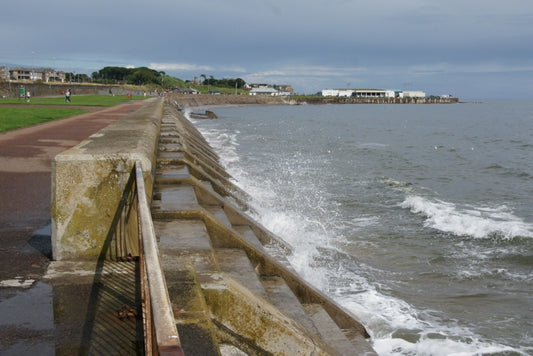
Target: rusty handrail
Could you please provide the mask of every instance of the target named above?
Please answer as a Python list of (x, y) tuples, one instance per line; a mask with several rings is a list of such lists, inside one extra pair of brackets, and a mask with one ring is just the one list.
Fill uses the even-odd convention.
[(141, 161), (136, 161), (131, 171), (124, 189), (112, 226), (111, 236), (105, 254), (107, 259), (122, 261), (134, 261), (136, 256), (138, 256), (139, 265), (142, 317), (144, 336), (144, 350), (146, 355), (165, 355), (180, 356), (184, 354), (181, 345), (164, 276), (162, 271), (157, 244), (156, 237), (145, 186), (142, 165)]
[(137, 161), (135, 165), (136, 189), (137, 189), (140, 248), (141, 282), (143, 297), (143, 316), (145, 320), (145, 347), (147, 355), (183, 355), (179, 337), (165, 280), (161, 266), (154, 227), (147, 198), (141, 161)]

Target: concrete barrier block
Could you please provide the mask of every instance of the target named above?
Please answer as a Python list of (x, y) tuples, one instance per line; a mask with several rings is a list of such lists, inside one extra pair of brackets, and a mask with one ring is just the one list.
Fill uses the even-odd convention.
[(52, 199), (51, 206), (52, 228), (52, 251), (54, 260), (97, 260), (104, 251), (106, 241), (109, 241), (112, 223), (116, 216), (118, 207), (135, 161), (140, 160), (143, 166), (145, 182), (149, 201), (152, 193), (156, 159), (157, 143), (162, 115), (163, 100), (157, 100), (130, 114), (86, 139), (76, 146), (56, 156), (52, 163)]
[(52, 216), (52, 252), (55, 260), (87, 260), (85, 259), (96, 260), (102, 252), (106, 240), (110, 238), (112, 227), (122, 195), (127, 183), (133, 164), (131, 160), (106, 157), (57, 157), (53, 164), (52, 202), (51, 206)]

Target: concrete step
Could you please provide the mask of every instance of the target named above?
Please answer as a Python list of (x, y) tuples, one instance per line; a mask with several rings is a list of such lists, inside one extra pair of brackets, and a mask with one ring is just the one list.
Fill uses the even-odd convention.
[(278, 308), (286, 315), (294, 319), (314, 334), (319, 335), (318, 330), (315, 326), (312, 320), (307, 313), (305, 309), (297, 298), (282, 278), (277, 276), (264, 276), (260, 278), (267, 293), (269, 301)]
[(211, 213), (220, 221), (224, 224), (229, 227), (231, 227), (231, 224), (229, 220), (222, 207), (217, 205), (204, 205), (203, 208)]
[(199, 209), (199, 206), (194, 189), (191, 185), (185, 184), (177, 184), (168, 186), (162, 185), (155, 185), (152, 206), (152, 210), (169, 211), (178, 211)]
[(305, 304), (304, 307), (307, 313), (310, 317), (318, 331), (319, 335), (330, 345), (342, 355), (349, 355), (353, 354), (354, 350), (360, 350), (360, 348), (356, 348), (348, 338), (344, 332), (339, 327), (320, 304)]
[(163, 136), (165, 137), (160, 137), (159, 142), (160, 143), (181, 143), (181, 139), (179, 137), (173, 136)]
[(158, 152), (157, 158), (157, 162), (160, 163), (170, 163), (176, 161), (183, 160), (185, 156), (184, 152)]
[(159, 244), (159, 250), (164, 270), (176, 265), (191, 265), (195, 267), (196, 272), (218, 272), (219, 268), (215, 258), (214, 251), (204, 223), (198, 220), (186, 220), (174, 219), (172, 220), (154, 220), (154, 227)]
[(166, 283), (181, 344), (186, 355), (217, 355), (219, 350), (218, 341), (213, 333), (214, 327), (211, 322), (208, 308), (207, 308), (201, 288), (195, 277), (194, 271), (178, 265), (170, 266), (166, 265), (163, 269), (166, 279)]
[(189, 178), (190, 174), (188, 166), (181, 164), (158, 164), (156, 171), (156, 181), (160, 184), (165, 184), (172, 183), (176, 180), (181, 180)]
[[(176, 130), (176, 125), (168, 124), (163, 124), (162, 123), (161, 128), (162, 133), (175, 132)], [(161, 137), (160, 138), (161, 140)]]
[(211, 182), (206, 180), (202, 180), (201, 183), (203, 186), (209, 190), (214, 192), (213, 186)]
[(159, 142), (159, 144), (158, 148), (160, 152), (175, 152), (182, 151), (183, 149), (183, 147), (181, 143), (171, 143)]
[(265, 249), (267, 254), (277, 261), (286, 269), (292, 272), (296, 275), (299, 275), (289, 261), (286, 252), (284, 252), (280, 246), (272, 244), (273, 245), (268, 245), (264, 246)]
[(241, 236), (247, 241), (253, 245), (258, 249), (263, 252), (265, 251), (262, 244), (261, 243), (255, 234), (252, 230), (249, 225), (232, 225), (233, 229), (238, 232), (240, 236)]
[(257, 295), (265, 299), (267, 298), (267, 294), (253, 266), (247, 256), (244, 250), (240, 249), (233, 249), (226, 248), (222, 249), (216, 249), (216, 257), (222, 272), (227, 274)]
[(208, 234), (203, 221), (163, 220), (154, 220), (154, 226), (159, 243), (159, 249), (163, 271), (181, 343), (185, 354), (196, 355), (215, 355), (219, 354), (218, 342), (212, 330), (214, 330), (201, 288), (197, 278), (197, 273), (204, 273), (218, 272), (218, 268)]

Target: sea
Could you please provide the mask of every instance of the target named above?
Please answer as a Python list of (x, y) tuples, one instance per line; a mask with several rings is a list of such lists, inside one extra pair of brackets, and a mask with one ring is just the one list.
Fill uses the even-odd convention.
[(372, 346), (381, 355), (533, 355), (533, 100), (481, 100), (447, 104), (365, 104), (241, 106), (213, 108), (219, 120), (191, 120), (216, 151), (235, 184), (250, 194), (251, 216), (294, 248), (289, 260), (300, 275), (357, 317), (367, 328)]

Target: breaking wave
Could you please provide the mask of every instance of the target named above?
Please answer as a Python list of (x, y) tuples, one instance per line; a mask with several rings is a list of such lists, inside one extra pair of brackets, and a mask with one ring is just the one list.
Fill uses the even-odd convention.
[(410, 209), (411, 212), (425, 216), (425, 220), (424, 225), (441, 231), (459, 236), (470, 236), (476, 238), (488, 238), (499, 237), (509, 239), (517, 237), (533, 237), (533, 225), (525, 222), (521, 219), (513, 214), (507, 206), (503, 205), (495, 207), (470, 207), (466, 206), (461, 208), (452, 203), (447, 202), (435, 199), (426, 198), (421, 196), (410, 195), (399, 205), (403, 208)]

